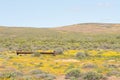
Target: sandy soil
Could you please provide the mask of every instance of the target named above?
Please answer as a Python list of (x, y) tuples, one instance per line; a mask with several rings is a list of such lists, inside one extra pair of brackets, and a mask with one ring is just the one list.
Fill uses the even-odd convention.
[(55, 60), (55, 62), (79, 62), (79, 60), (73, 59), (57, 59), (59, 60)]

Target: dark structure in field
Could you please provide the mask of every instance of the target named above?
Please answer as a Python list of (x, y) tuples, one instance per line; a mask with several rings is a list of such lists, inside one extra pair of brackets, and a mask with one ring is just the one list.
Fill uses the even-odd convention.
[[(16, 53), (17, 55), (22, 54), (33, 54), (34, 52), (27, 51), (17, 50)], [(52, 52), (38, 52), (41, 54), (49, 54), (47, 55), (52, 54), (54, 57), (56, 54), (56, 52), (54, 51)]]
[(33, 54), (33, 52), (23, 51), (16, 51), (16, 53), (17, 55), (22, 54)]
[(54, 51), (52, 52), (40, 52), (40, 54), (52, 54), (54, 57), (56, 54), (56, 52)]

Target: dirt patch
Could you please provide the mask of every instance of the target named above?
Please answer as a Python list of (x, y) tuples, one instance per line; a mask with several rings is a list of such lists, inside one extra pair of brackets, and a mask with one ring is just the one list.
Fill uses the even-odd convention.
[(65, 78), (64, 74), (63, 76), (59, 76), (55, 79), (58, 80), (71, 80), (69, 79), (65, 79)]
[(107, 79), (109, 80), (120, 80), (120, 77), (112, 76)]
[(57, 59), (59, 60), (55, 60), (55, 62), (79, 62), (79, 60), (73, 59)]
[[(63, 76), (59, 76), (54, 80), (71, 80), (69, 79), (65, 79), (65, 78), (64, 74)], [(120, 80), (120, 77), (112, 76), (107, 79), (109, 80)]]

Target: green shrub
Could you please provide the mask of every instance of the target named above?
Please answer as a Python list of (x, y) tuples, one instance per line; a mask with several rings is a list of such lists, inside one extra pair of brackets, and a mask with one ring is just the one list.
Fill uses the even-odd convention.
[(66, 72), (71, 69), (76, 67), (73, 65), (75, 64), (71, 64), (66, 68), (65, 72)]
[(69, 70), (66, 72), (65, 78), (67, 79), (74, 78), (72, 77), (77, 78), (78, 78), (82, 75), (81, 74), (80, 70), (76, 68), (73, 68)]
[(38, 52), (34, 52), (33, 55), (33, 57), (40, 57), (41, 54)]
[(71, 77), (70, 80), (80, 80), (80, 79), (73, 77)]
[(30, 75), (34, 77), (34, 78), (40, 80), (38, 79), (42, 80), (40, 79), (47, 80), (54, 80), (56, 77), (53, 75), (42, 71), (38, 69), (34, 70), (33, 70), (29, 72)]
[(97, 68), (97, 65), (89, 63), (87, 64), (85, 64), (81, 67), (84, 68)]
[(118, 68), (120, 67), (114, 64), (110, 64), (109, 63), (108, 68)]
[(103, 75), (99, 73), (91, 71), (86, 73), (85, 73), (83, 77), (84, 80), (101, 80), (103, 77)]
[(40, 74), (44, 73), (44, 72), (38, 69), (34, 69), (36, 70), (32, 70), (28, 73), (32, 75), (36, 74)]
[(53, 80), (57, 78), (54, 76), (54, 75), (46, 73), (44, 73), (40, 74), (30, 75), (32, 76), (36, 79), (34, 80)]
[(40, 73), (42, 74), (36, 74), (35, 73), (34, 78), (39, 79), (45, 78), (46, 76), (46, 74), (44, 73)]
[(85, 58), (89, 56), (86, 52), (79, 52), (77, 53), (76, 54), (76, 58), (81, 59)]
[(43, 63), (41, 61), (40, 63), (35, 66), (37, 67), (43, 67)]
[(22, 75), (24, 74), (18, 71), (6, 71), (0, 74), (1, 75), (0, 78), (12, 78), (24, 76)]
[[(35, 80), (32, 76), (28, 75), (24, 76), (21, 78), (20, 79), (21, 80)], [(19, 80), (19, 79), (18, 79), (18, 80)]]
[(114, 70), (110, 71), (107, 73), (107, 76), (120, 76), (120, 71)]
[(57, 78), (53, 75), (51, 74), (50, 74), (46, 74), (46, 75), (45, 79), (48, 80), (53, 80)]
[(62, 48), (58, 48), (54, 50), (56, 54), (63, 54), (63, 49)]

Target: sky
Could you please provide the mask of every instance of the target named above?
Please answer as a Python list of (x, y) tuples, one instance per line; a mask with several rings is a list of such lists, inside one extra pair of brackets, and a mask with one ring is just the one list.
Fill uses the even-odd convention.
[(0, 25), (5, 26), (30, 27), (58, 27), (68, 25), (83, 23), (120, 23), (120, 0), (0, 0)]

